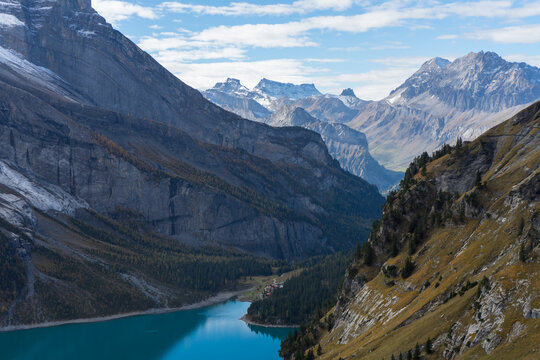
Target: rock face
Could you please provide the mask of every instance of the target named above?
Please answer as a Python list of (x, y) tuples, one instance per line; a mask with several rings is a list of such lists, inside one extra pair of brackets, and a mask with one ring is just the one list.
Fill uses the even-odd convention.
[[(128, 209), (139, 215), (146, 226), (160, 234), (199, 244), (216, 244), (240, 249), (259, 255), (288, 259), (303, 258), (351, 246), (355, 240), (347, 234), (357, 232), (366, 234), (369, 221), (376, 216), (382, 199), (373, 186), (342, 171), (329, 154), (319, 134), (298, 128), (277, 129), (243, 119), (216, 106), (203, 98), (200, 93), (184, 84), (111, 26), (91, 8), (90, 1), (23, 0), (0, 3), (2, 13), (19, 21), (0, 28), (0, 137), (0, 159), (61, 189), (98, 212), (110, 214), (119, 209)], [(351, 207), (355, 208), (356, 225), (344, 218), (350, 214)], [(262, 88), (269, 90), (272, 84), (267, 82)]]
[(305, 110), (294, 105), (286, 105), (276, 112), (266, 121), (269, 125), (282, 127), (283, 126), (300, 126), (314, 131), (320, 134), (328, 148), (330, 155), (340, 162), (342, 168), (352, 173), (361, 177), (372, 184), (376, 184), (381, 192), (386, 193), (396, 185), (403, 177), (403, 173), (390, 171), (381, 166), (370, 154), (367, 140), (364, 134), (350, 128), (343, 124), (320, 121), (313, 117)]
[(350, 89), (340, 96), (322, 95), (311, 85), (296, 85), (280, 83), (264, 79), (251, 91), (235, 79), (228, 79), (223, 83), (217, 83), (214, 87), (203, 92), (204, 96), (211, 101), (239, 115), (277, 127), (292, 126), (304, 127), (319, 133), (322, 137), (329, 150), (330, 155), (337, 160), (344, 169), (377, 186), (382, 193), (386, 193), (402, 179), (402, 173), (388, 170), (381, 166), (369, 153), (368, 144), (363, 134), (348, 127), (341, 123), (349, 121), (357, 115), (359, 109), (364, 107), (367, 102), (358, 99)]
[(395, 357), (414, 349), (417, 342), (423, 355), (427, 338), (431, 339), (433, 355), (425, 356), (443, 359), (534, 358), (539, 349), (540, 327), (536, 318), (538, 311), (540, 248), (539, 206), (540, 194), (540, 139), (537, 134), (540, 123), (540, 101), (490, 130), (474, 141), (441, 152), (434, 158), (417, 158), (407, 171), (403, 185), (398, 192), (389, 196), (380, 222), (374, 225), (369, 242), (372, 256), (369, 262), (361, 253), (348, 269), (338, 304), (332, 315), (334, 322), (331, 333), (321, 332), (322, 359), (349, 358), (375, 359)]
[(367, 105), (354, 119), (347, 123), (351, 127), (366, 133), (375, 158), (392, 169), (404, 169), (415, 156), (425, 151), (432, 152), (444, 143), (454, 143), (458, 137), (468, 140), (472, 140), (496, 124), (511, 116), (524, 107), (540, 98), (540, 69), (523, 63), (514, 63), (506, 61), (493, 52), (471, 53), (452, 62), (437, 57), (427, 62), (414, 74), (386, 98), (378, 102)]

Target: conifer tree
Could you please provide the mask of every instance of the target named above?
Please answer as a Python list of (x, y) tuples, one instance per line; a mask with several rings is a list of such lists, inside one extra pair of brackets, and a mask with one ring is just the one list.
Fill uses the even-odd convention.
[(432, 352), (432, 341), (429, 337), (426, 342), (425, 349), (427, 354), (431, 354)]
[(420, 347), (418, 343), (417, 343), (414, 351), (413, 360), (419, 360), (420, 358)]

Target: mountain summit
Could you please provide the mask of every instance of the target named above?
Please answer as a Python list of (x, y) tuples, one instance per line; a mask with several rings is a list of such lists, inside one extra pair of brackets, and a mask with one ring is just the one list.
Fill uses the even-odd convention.
[(295, 100), (307, 97), (321, 95), (321, 94), (316, 88), (314, 84), (303, 84), (297, 85), (290, 83), (283, 83), (266, 79), (265, 77), (255, 86), (254, 90), (271, 97), (278, 98), (284, 97)]
[(512, 115), (530, 103), (540, 99), (540, 69), (523, 63), (508, 62), (495, 53), (482, 51), (477, 53), (470, 53), (451, 62), (440, 58), (434, 58), (423, 64), (421, 68), (383, 100), (366, 105), (348, 125), (367, 134), (375, 158), (392, 169), (403, 169), (417, 155), (425, 151), (431, 152), (446, 143), (454, 143), (458, 137), (468, 140), (472, 140), (491, 127)]
[(356, 97), (356, 96), (353, 90), (354, 89), (348, 88), (346, 89), (345, 89), (341, 92), (340, 96), (344, 96), (357, 98)]

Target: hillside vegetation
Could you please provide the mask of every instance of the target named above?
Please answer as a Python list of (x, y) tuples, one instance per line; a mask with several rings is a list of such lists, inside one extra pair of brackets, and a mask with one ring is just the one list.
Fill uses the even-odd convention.
[(449, 359), (537, 359), (540, 351), (540, 207), (538, 202), (540, 193), (540, 101), (492, 129), (471, 143), (460, 143), (434, 156), (424, 156), (415, 160), (409, 169), (399, 191), (388, 198), (381, 221), (374, 224), (369, 243), (349, 268), (337, 306), (324, 320), (283, 343), (282, 354), (289, 358), (301, 358), (319, 353), (320, 359), (398, 359), (402, 358)]

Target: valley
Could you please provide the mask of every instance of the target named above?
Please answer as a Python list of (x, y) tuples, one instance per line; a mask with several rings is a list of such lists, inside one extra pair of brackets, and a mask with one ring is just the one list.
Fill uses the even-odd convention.
[[(300, 360), (537, 359), (540, 348), (540, 77), (535, 1), (489, 3), (314, 1), (204, 3), (89, 0), (0, 0), (0, 342), (2, 359), (269, 359)], [(497, 30), (493, 18), (511, 23)], [(495, 51), (480, 50), (478, 42)]]

